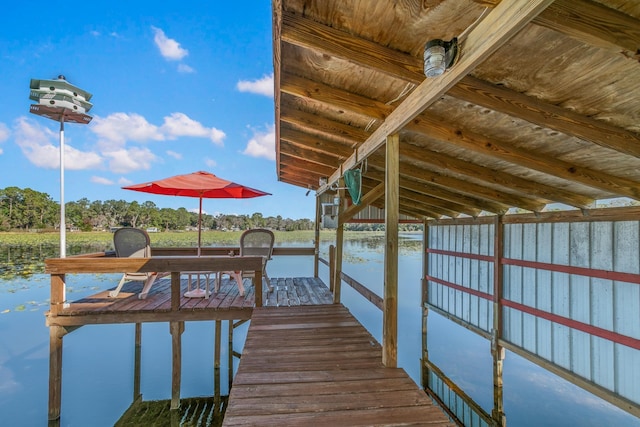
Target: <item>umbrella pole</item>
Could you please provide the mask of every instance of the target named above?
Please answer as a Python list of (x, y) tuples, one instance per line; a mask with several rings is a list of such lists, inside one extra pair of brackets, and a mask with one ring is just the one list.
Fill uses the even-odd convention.
[(202, 219), (202, 195), (199, 199), (199, 209), (198, 230), (198, 245), (197, 256), (199, 257), (201, 254), (201, 239)]

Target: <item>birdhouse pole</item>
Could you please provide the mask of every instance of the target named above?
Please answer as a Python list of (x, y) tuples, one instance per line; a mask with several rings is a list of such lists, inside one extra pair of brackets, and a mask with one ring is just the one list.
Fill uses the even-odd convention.
[(29, 98), (38, 103), (30, 105), (30, 112), (60, 122), (60, 128), (60, 245), (60, 258), (66, 258), (66, 218), (64, 194), (64, 122), (87, 124), (91, 121), (92, 117), (86, 114), (93, 106), (89, 101), (93, 95), (67, 82), (64, 76), (60, 75), (56, 80), (43, 80), (31, 79), (30, 86), (30, 94)]

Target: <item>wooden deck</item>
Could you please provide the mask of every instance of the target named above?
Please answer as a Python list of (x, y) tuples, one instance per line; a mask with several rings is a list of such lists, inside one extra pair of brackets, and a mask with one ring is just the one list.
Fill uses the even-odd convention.
[[(233, 281), (224, 276), (218, 293), (212, 293), (209, 299), (180, 297), (179, 311), (172, 311), (170, 293), (171, 279), (168, 277), (157, 280), (146, 299), (138, 299), (137, 295), (141, 288), (141, 282), (127, 282), (118, 296), (114, 298), (108, 296), (110, 289), (103, 290), (93, 295), (70, 302), (54, 316), (47, 316), (47, 326), (79, 326), (89, 324), (100, 324), (171, 321), (220, 320), (237, 320), (250, 319), (255, 303), (255, 288), (249, 279), (244, 279), (245, 295), (240, 297), (238, 288)], [(333, 300), (332, 294), (319, 278), (271, 278), (272, 293), (265, 290), (263, 306), (292, 306), (326, 304), (331, 304)], [(181, 278), (181, 296), (187, 290), (187, 277)]]
[(252, 425), (268, 426), (303, 425), (357, 426), (388, 425), (416, 425), (449, 426), (453, 425), (444, 413), (408, 376), (402, 369), (385, 368), (382, 364), (381, 347), (359, 322), (340, 304), (319, 306), (270, 308), (266, 307), (254, 309), (242, 357), (229, 397), (229, 404), (224, 417), (223, 426)]

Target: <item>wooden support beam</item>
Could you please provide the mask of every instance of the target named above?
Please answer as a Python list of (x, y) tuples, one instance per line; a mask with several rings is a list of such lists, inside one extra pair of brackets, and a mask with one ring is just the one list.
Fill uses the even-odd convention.
[(281, 138), (284, 140), (317, 152), (324, 153), (328, 153), (343, 158), (347, 157), (353, 153), (353, 147), (347, 144), (341, 143), (331, 139), (322, 137), (298, 130), (287, 128), (281, 128)]
[(399, 172), (400, 168), (399, 155), (399, 134), (393, 134), (386, 137), (386, 145), (385, 216), (385, 239), (386, 245), (384, 259), (385, 264), (384, 275), (384, 295), (382, 361), (385, 366), (393, 368), (397, 367), (397, 332), (398, 288), (398, 234), (399, 212)]
[[(461, 79), (479, 65), (494, 52), (516, 34), (553, 1), (551, 0), (514, 0), (502, 2), (495, 8), (468, 34), (463, 50), (457, 63), (450, 71), (437, 78), (424, 80), (389, 116), (357, 150), (357, 153), (349, 157), (342, 165), (342, 170), (348, 170), (356, 165), (356, 158), (362, 159), (366, 158), (384, 144), (387, 136), (397, 132), (439, 98)], [(336, 182), (339, 177), (339, 170), (329, 178), (329, 183)]]
[(449, 132), (447, 142), (469, 151), (489, 156), (573, 182), (577, 182), (584, 185), (620, 196), (624, 196), (640, 200), (640, 183), (629, 179), (615, 176), (570, 163), (557, 158), (553, 159), (525, 150), (505, 141), (487, 138), (474, 133), (459, 130), (454, 134)]
[(293, 142), (285, 141), (281, 141), (281, 145), (289, 157), (296, 158), (318, 164), (318, 165), (330, 167), (334, 169), (340, 165), (341, 160), (341, 156), (334, 153), (327, 152), (315, 151), (303, 145)]
[[(435, 185), (444, 188), (454, 189), (461, 193), (510, 206), (518, 206), (536, 212), (542, 210), (545, 204), (545, 200), (538, 200), (526, 197), (522, 197), (505, 192), (499, 189), (480, 185), (473, 182), (452, 177), (415, 166), (409, 164), (405, 162), (402, 166), (402, 175), (429, 185)], [(369, 160), (369, 167), (374, 166), (380, 169), (385, 168), (376, 162)]]
[(314, 278), (319, 278), (319, 256), (320, 238), (320, 234), (321, 210), (322, 208), (319, 196), (315, 196), (315, 211), (314, 234)]
[(285, 113), (281, 118), (281, 123), (285, 123), (303, 132), (317, 135), (333, 141), (342, 141), (343, 143), (350, 144), (352, 148), (364, 141), (371, 134), (362, 129), (332, 120), (326, 118), (318, 115), (309, 113), (298, 109), (288, 108)]
[[(474, 164), (421, 147), (409, 144), (403, 144), (401, 148), (401, 154), (418, 162), (433, 165), (444, 172), (459, 174), (471, 177), (475, 180), (481, 180), (490, 185), (498, 185), (502, 187), (515, 190), (523, 194), (531, 195), (541, 208), (550, 201), (559, 202), (584, 209), (592, 204), (593, 199), (577, 194), (501, 171)], [(470, 137), (463, 135), (453, 137), (449, 142), (458, 145), (454, 141)], [(487, 139), (483, 137), (478, 141), (471, 139), (469, 144), (480, 145)], [(530, 202), (526, 205), (512, 205), (535, 211), (531, 207)], [(423, 125), (426, 121), (418, 120), (413, 125)], [(488, 151), (481, 154), (491, 155)], [(486, 143), (491, 145), (495, 140)], [(462, 189), (456, 187), (458, 192)], [(455, 131), (449, 135), (455, 135)]]
[(504, 228), (502, 216), (497, 215), (494, 220), (494, 248), (493, 277), (494, 281), (493, 286), (493, 315), (492, 344), (491, 348), (493, 363), (493, 375), (494, 407), (492, 411), (492, 417), (498, 426), (502, 426), (506, 425), (506, 421), (503, 403), (503, 372), (504, 350), (500, 344), (502, 338), (503, 328), (503, 308), (501, 303), (503, 294), (503, 290), (504, 274), (502, 265), (502, 261), (504, 249)]
[[(527, 95), (471, 77), (467, 75), (446, 93), (451, 96), (529, 121), (542, 127), (549, 128), (629, 155), (640, 156), (640, 135), (564, 108), (549, 104)], [(640, 20), (595, 2), (584, 0), (561, 0), (555, 2), (536, 17), (533, 22), (574, 37), (586, 43), (609, 48), (635, 59), (640, 55)], [(308, 19), (298, 16), (288, 16), (284, 23), (287, 42), (324, 52), (378, 71), (417, 85), (425, 80), (422, 70), (422, 60), (316, 23), (307, 23)], [(326, 39), (317, 38), (299, 34), (299, 28), (306, 28), (312, 32), (324, 35)], [(496, 0), (483, 3), (495, 6), (500, 2)], [(384, 110), (384, 114), (389, 114), (389, 110)], [(325, 27), (320, 29), (315, 26)]]
[(385, 187), (384, 183), (381, 183), (371, 190), (367, 191), (363, 196), (359, 205), (352, 205), (339, 214), (339, 221), (343, 222), (347, 222), (351, 219), (358, 213), (364, 209), (368, 206), (374, 201), (378, 199), (384, 195)]
[(594, 144), (640, 158), (640, 135), (619, 127), (611, 125), (604, 121), (582, 115), (567, 109), (541, 101), (535, 98), (473, 77), (467, 76), (451, 89), (447, 94), (461, 100), (485, 107), (524, 120), (542, 127), (552, 129), (567, 135), (571, 135)]
[[(507, 211), (509, 206), (504, 204), (492, 202), (485, 199), (471, 196), (461, 193), (454, 189), (449, 189), (409, 178), (403, 173), (401, 173), (400, 182), (401, 189), (406, 189), (444, 200), (454, 202), (484, 210), (488, 212), (499, 213), (503, 213)], [(384, 173), (370, 168), (367, 173), (367, 177), (382, 182), (384, 181)]]
[[(362, 115), (366, 117), (373, 117), (380, 120), (384, 120), (386, 116), (385, 112), (392, 108), (381, 102), (349, 92), (345, 98), (338, 95), (345, 92), (327, 85), (295, 75), (285, 73), (282, 77), (281, 88), (282, 92), (299, 97), (324, 104), (337, 111), (342, 109), (354, 112)], [(359, 158), (365, 158), (365, 156)]]

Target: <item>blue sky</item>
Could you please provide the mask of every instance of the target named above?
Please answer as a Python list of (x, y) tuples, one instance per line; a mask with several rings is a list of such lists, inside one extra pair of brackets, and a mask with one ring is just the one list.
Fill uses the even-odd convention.
[(224, 1), (201, 1), (169, 2), (127, 1), (58, 3), (37, 1), (6, 4), (0, 17), (0, 73), (4, 87), (0, 109), (0, 188), (15, 186), (47, 193), (56, 201), (60, 201), (59, 122), (29, 113), (29, 84), (31, 79), (54, 79), (62, 73), (68, 82), (92, 94), (91, 124), (65, 124), (65, 201), (92, 200), (152, 201), (159, 207), (197, 209), (198, 199), (150, 195), (124, 190), (122, 186), (200, 170), (268, 192), (273, 196), (242, 200), (205, 200), (202, 207), (207, 213), (248, 214), (261, 211), (265, 216), (314, 219), (314, 196), (305, 197), (305, 189), (278, 182), (275, 167), (271, 2), (266, 0), (241, 4)]

